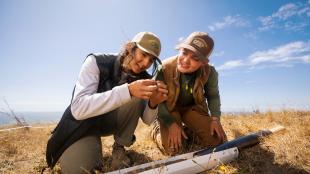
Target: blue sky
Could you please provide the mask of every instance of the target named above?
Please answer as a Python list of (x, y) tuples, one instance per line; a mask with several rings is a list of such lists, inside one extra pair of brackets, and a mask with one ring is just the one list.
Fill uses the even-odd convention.
[(6, 110), (3, 100), (4, 97), (16, 111), (63, 111), (70, 102), (72, 90), (78, 75), (82, 63), (86, 55), (92, 52), (118, 52), (122, 44), (131, 39), (139, 31), (152, 31), (161, 38), (162, 48), (160, 58), (164, 59), (177, 53), (174, 47), (181, 40), (194, 31), (206, 31), (215, 39), (215, 48), (210, 60), (219, 72), (219, 84), (223, 111), (250, 111), (254, 109), (266, 110), (270, 109), (275, 110), (286, 108), (303, 109), (310, 110), (310, 4), (309, 0), (290, 1), (280, 0), (274, 1), (266, 0), (254, 1), (238, 0), (234, 1), (200, 0), (187, 1), (183, 0), (158, 0), (154, 1), (138, 0), (130, 1), (114, 0), (34, 1), (5, 0), (0, 2), (0, 110)]

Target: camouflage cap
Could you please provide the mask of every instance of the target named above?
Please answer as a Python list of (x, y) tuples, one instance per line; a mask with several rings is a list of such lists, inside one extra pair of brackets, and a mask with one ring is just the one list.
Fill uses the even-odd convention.
[(178, 45), (176, 47), (177, 49), (184, 48), (188, 49), (194, 52), (200, 60), (206, 60), (210, 57), (209, 56), (213, 50), (214, 46), (214, 42), (213, 40), (207, 33), (203, 32), (193, 32), (183, 41)]

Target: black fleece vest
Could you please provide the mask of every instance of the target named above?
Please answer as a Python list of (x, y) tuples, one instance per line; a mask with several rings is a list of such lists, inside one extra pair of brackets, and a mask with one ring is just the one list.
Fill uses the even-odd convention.
[[(104, 116), (108, 113), (97, 116), (83, 120), (76, 120), (73, 116), (71, 112), (71, 103), (65, 111), (60, 121), (56, 127), (53, 131), (51, 136), (48, 141), (47, 145), (46, 154), (46, 160), (49, 167), (53, 168), (58, 160), (61, 156), (64, 151), (75, 142), (80, 139), (86, 136), (94, 134), (97, 135), (108, 135), (113, 133), (111, 132), (106, 132), (105, 130), (99, 129), (107, 126), (111, 126), (112, 120), (107, 120)], [(114, 87), (125, 83), (129, 83), (136, 80), (150, 78), (150, 75), (145, 71), (141, 73), (137, 76), (132, 76), (120, 70), (120, 57), (116, 55), (98, 54), (89, 54), (94, 56), (100, 72), (99, 79), (99, 83), (97, 93), (99, 93), (110, 90)]]

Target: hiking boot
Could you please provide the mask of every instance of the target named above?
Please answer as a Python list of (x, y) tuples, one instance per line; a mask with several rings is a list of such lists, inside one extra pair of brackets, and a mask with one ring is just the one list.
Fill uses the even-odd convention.
[(130, 167), (132, 163), (131, 159), (126, 155), (126, 152), (124, 146), (120, 145), (115, 142), (112, 147), (113, 147), (112, 153), (112, 157), (111, 168), (113, 170), (121, 169), (123, 168)]

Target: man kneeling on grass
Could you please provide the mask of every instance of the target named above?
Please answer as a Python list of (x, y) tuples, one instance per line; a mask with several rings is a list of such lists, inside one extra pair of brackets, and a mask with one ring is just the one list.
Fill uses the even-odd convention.
[(214, 67), (208, 64), (210, 55), (213, 49), (214, 45), (213, 39), (206, 33), (202, 32), (193, 32), (181, 43), (177, 47), (179, 54), (165, 60), (162, 68), (158, 73), (156, 78), (165, 82), (168, 86), (168, 98), (166, 102), (159, 104), (159, 108), (158, 119), (154, 122), (151, 134), (152, 138), (157, 144), (161, 151), (170, 155), (181, 153), (185, 146), (189, 135), (186, 135), (184, 127), (194, 134), (190, 137), (197, 136), (201, 144), (207, 147), (213, 147), (222, 143), (227, 139), (224, 131), (220, 122), (220, 99), (218, 87), (218, 74)]

